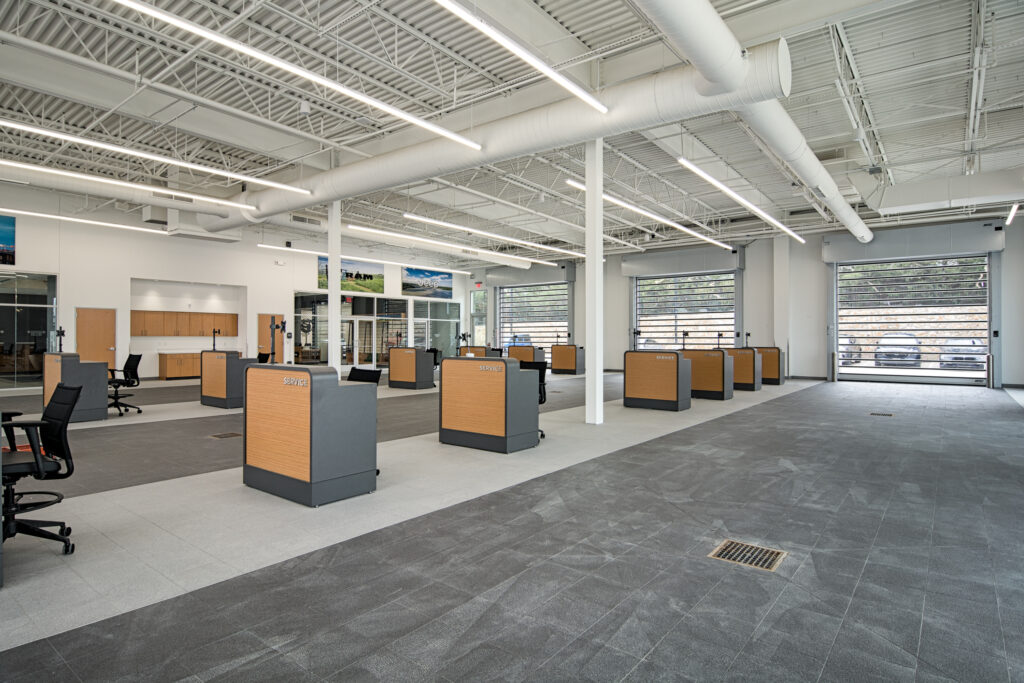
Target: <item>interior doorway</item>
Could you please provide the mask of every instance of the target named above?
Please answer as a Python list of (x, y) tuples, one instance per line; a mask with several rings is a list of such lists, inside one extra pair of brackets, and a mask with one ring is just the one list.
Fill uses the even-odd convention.
[(273, 345), (272, 343), (271, 330), (272, 318), (275, 325), (280, 326), (285, 320), (284, 314), (258, 314), (258, 353), (273, 354), (272, 362), (282, 363), (286, 361), (284, 355), (284, 335), (280, 327), (274, 330)]
[(94, 361), (105, 362), (111, 370), (116, 368), (116, 309), (82, 308), (76, 308), (76, 348), (81, 361)]

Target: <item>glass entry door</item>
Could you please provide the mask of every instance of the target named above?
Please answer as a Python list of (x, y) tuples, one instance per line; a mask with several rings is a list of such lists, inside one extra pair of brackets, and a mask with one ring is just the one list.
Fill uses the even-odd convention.
[(375, 333), (375, 321), (372, 319), (360, 319), (355, 321), (357, 330), (357, 336), (355, 342), (355, 347), (357, 350), (357, 356), (354, 363), (361, 366), (372, 365), (375, 363), (375, 349), (374, 345)]

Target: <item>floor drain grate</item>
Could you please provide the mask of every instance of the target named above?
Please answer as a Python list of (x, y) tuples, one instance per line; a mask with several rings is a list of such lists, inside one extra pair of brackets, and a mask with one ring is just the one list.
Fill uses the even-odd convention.
[(223, 433), (211, 435), (211, 438), (222, 439), (241, 437), (242, 435), (241, 433), (233, 432)]
[(873, 412), (872, 412), (868, 414), (871, 416), (886, 417), (893, 417), (893, 413)]
[(784, 551), (749, 544), (727, 539), (720, 544), (708, 557), (719, 559), (743, 565), (774, 572), (788, 553)]

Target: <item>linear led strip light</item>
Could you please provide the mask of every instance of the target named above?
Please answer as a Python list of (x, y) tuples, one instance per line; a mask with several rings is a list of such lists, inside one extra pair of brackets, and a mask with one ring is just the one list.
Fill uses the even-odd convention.
[(163, 230), (139, 227), (107, 222), (53, 214), (19, 210), (15, 209), (0, 207), (0, 213), (6, 213), (18, 215), (50, 219), (97, 226), (151, 233), (167, 236), (167, 232)]
[(199, 25), (135, 0), (111, 0), (122, 6), (136, 11), (217, 44), (317, 84), (427, 130), (478, 151), (481, 149), (481, 145), (460, 135), (372, 97), (286, 61), (232, 39)]
[[(729, 245), (695, 231), (676, 222), (641, 208), (603, 192), (602, 198), (606, 201), (665, 225), (672, 227), (701, 240), (730, 251), (734, 248)], [(573, 188), (586, 192), (586, 186), (574, 179), (567, 179), (566, 183)]]
[(603, 114), (608, 112), (608, 108), (588, 92), (568, 78), (551, 67), (527, 49), (479, 17), (452, 0), (433, 0), (439, 5), (507, 50), (523, 61), (596, 110)]
[(578, 258), (585, 258), (585, 254), (578, 252), (533, 242), (505, 236), (486, 231), (434, 219), (410, 213), (403, 213), (405, 218), (423, 223), (466, 232), (541, 250), (545, 250)]
[(768, 223), (778, 228), (802, 244), (807, 241), (785, 225), (742, 197), (727, 186), (701, 169), (685, 158), (681, 157), (676, 160), (686, 168), (706, 181)]
[(10, 161), (0, 159), (0, 166), (15, 168), (115, 186), (176, 197), (191, 199), (195, 201), (243, 209), (255, 210), (256, 206), (224, 199), (191, 193), (167, 187), (163, 187), (134, 183), (58, 169)]
[(1005, 222), (1007, 226), (1011, 224), (1017, 212), (1019, 207), (1019, 203), (1014, 203), (1011, 208)]
[(353, 230), (387, 237), (407, 240), (427, 244), (457, 249), (484, 255), (538, 264), (546, 266), (557, 267), (558, 264), (549, 261), (491, 251), (469, 246), (422, 237), (398, 233), (349, 224), (348, 228)]
[(0, 119), (0, 127), (12, 129), (114, 152), (193, 170), (201, 172), (306, 195), (310, 195), (311, 191), (301, 188), (273, 181), (171, 158), (164, 156), (127, 148), (99, 141), (21, 123), (5, 119)]
[[(469, 276), (472, 272), (436, 266), (398, 262), (388, 260), (378, 259), (357, 255), (342, 255), (341, 258), (346, 258), (380, 264), (394, 265), (404, 267), (423, 268)], [(258, 247), (283, 251), (287, 251), (304, 253), (321, 256), (328, 256), (327, 252), (323, 251), (304, 249), (300, 248), (279, 246), (260, 243)]]

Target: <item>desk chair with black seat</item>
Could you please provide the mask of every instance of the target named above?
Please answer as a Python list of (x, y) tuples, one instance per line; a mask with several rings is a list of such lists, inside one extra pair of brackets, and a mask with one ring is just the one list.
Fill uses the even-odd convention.
[[(14, 486), (20, 479), (31, 476), (36, 479), (63, 479), (71, 476), (74, 470), (73, 460), (67, 438), (67, 428), (82, 388), (66, 386), (61, 382), (54, 390), (39, 421), (9, 421), (9, 417), (15, 417), (21, 414), (4, 412), (2, 427), (10, 446), (10, 452), (3, 455), (2, 470), (3, 499), (2, 516), (2, 539), (6, 540), (20, 533), (62, 543), (64, 555), (73, 553), (75, 546), (69, 539), (72, 529), (63, 522), (19, 519), (20, 515), (33, 512), (61, 502), (64, 496), (60, 493), (36, 491), (17, 493)], [(19, 452), (14, 434), (15, 427), (24, 430), (32, 452)], [(21, 502), (25, 496), (44, 496), (43, 500)], [(44, 527), (58, 527), (58, 533), (47, 531)]]
[[(125, 409), (134, 409), (139, 413), (143, 412), (140, 407), (123, 402), (123, 399), (133, 396), (133, 394), (121, 394), (119, 389), (137, 387), (141, 383), (138, 369), (142, 354), (130, 354), (125, 364), (121, 370), (111, 369), (109, 371), (111, 376), (108, 380), (108, 387), (113, 388), (113, 394), (109, 395), (110, 402), (107, 409), (116, 408), (120, 417), (124, 414)], [(118, 372), (123, 376), (117, 377)]]
[(442, 356), (442, 352), (439, 349), (431, 347), (433, 348), (427, 348), (425, 352), (432, 353), (433, 357), (433, 364), (434, 370), (438, 368)]
[(269, 362), (270, 357), (270, 353), (257, 353), (257, 363), (264, 364)]
[[(539, 388), (538, 404), (542, 405), (546, 403), (546, 377), (547, 363), (542, 361), (520, 361), (519, 365), (522, 370), (538, 370)], [(544, 430), (538, 429), (540, 438), (545, 438)]]

